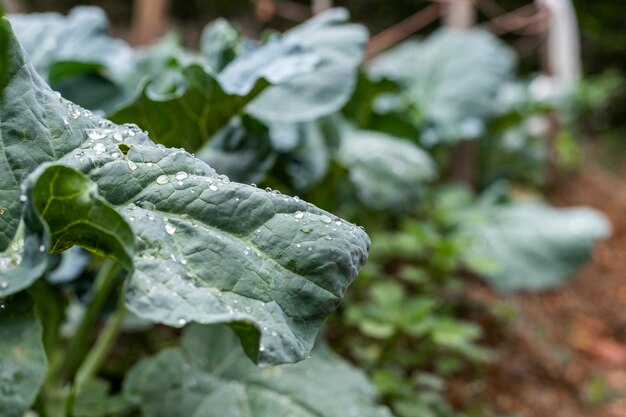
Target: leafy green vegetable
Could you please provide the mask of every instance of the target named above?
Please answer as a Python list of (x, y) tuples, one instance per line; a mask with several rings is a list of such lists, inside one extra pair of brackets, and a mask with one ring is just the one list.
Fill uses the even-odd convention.
[(421, 196), (423, 183), (434, 179), (436, 173), (433, 161), (429, 155), (413, 143), (374, 131), (354, 130), (348, 129), (343, 135), (338, 155), (339, 159), (348, 169), (350, 179), (355, 185), (359, 197), (366, 206), (378, 209), (388, 209), (396, 212), (407, 211)]
[(229, 323), (238, 332), (248, 355), (260, 364), (303, 360), (313, 346), (314, 338), (327, 315), (334, 310), (367, 257), (370, 242), (363, 230), (299, 199), (232, 182), (185, 151), (155, 145), (140, 129), (131, 125), (118, 126), (58, 96), (36, 75), (16, 40), (11, 37), (9, 54), (10, 76), (0, 108), (0, 135), (7, 158), (0, 162), (0, 172), (8, 206), (3, 215), (3, 250), (16, 236), (18, 223), (24, 220), (24, 241), (21, 262), (2, 263), (0, 278), (0, 296), (20, 291), (33, 280), (14, 282), (21, 269), (45, 268), (48, 263), (47, 251), (56, 252), (77, 245), (121, 261), (129, 271), (125, 299), (129, 310), (146, 319), (179, 327), (193, 321), (204, 323)]
[(210, 70), (198, 64), (193, 64), (182, 71), (182, 86), (171, 93), (160, 93), (151, 89), (151, 84), (147, 84), (137, 99), (132, 103), (118, 110), (111, 116), (111, 120), (118, 122), (132, 121), (151, 132), (156, 141), (167, 146), (180, 146), (190, 150), (197, 150), (216, 132), (235, 115), (241, 112), (247, 103), (268, 84), (265, 80), (258, 78), (254, 79), (254, 84), (246, 86), (250, 89), (229, 93)]
[(33, 66), (52, 84), (65, 77), (78, 75), (83, 72), (106, 69), (113, 74), (122, 74), (133, 70), (133, 54), (129, 46), (122, 41), (108, 36), (108, 24), (106, 16), (100, 8), (80, 6), (75, 8), (66, 16), (51, 12), (47, 13), (18, 14), (9, 16), (9, 20), (18, 39), (26, 51)]
[(220, 173), (224, 173), (234, 180), (245, 183), (259, 183), (264, 179), (267, 173), (273, 166), (277, 158), (277, 154), (273, 147), (268, 128), (263, 124), (249, 116), (244, 115), (240, 118), (234, 119), (197, 152), (197, 157), (201, 160), (206, 162)]
[(514, 56), (500, 40), (487, 32), (481, 30), (463, 31), (452, 29), (441, 29), (421, 43), (409, 41), (376, 59), (372, 64), (370, 74), (375, 77), (387, 77), (398, 82), (405, 87), (405, 97), (418, 106), (432, 128), (426, 132), (423, 139), (428, 142), (478, 137), (484, 129), (484, 119), (492, 116), (496, 111), (493, 100), (498, 90), (512, 75)]
[(35, 314), (34, 306), (29, 296), (24, 293), (10, 299), (0, 300), (0, 414), (4, 417), (22, 417), (34, 401), (37, 394), (45, 379), (47, 368), (46, 356), (42, 340), (42, 328)]
[(108, 381), (101, 379), (89, 379), (77, 394), (72, 409), (72, 416), (77, 417), (105, 417), (113, 415), (120, 415), (123, 410), (129, 406), (121, 395), (110, 395), (111, 385)]
[(120, 84), (135, 68), (135, 59), (131, 48), (122, 41), (108, 36), (108, 21), (103, 11), (96, 7), (79, 6), (72, 9), (66, 17), (56, 13), (40, 13), (11, 15), (9, 19), (16, 35), (27, 52), (33, 65), (52, 87), (69, 99), (91, 108), (108, 109), (123, 100), (124, 92)]
[(362, 58), (364, 48), (368, 37), (365, 29), (360, 25), (344, 23), (350, 18), (346, 9), (336, 8), (319, 14), (306, 22), (286, 32), (280, 40), (287, 45), (296, 45), (303, 51), (316, 58), (317, 62), (312, 72), (303, 74), (266, 90), (250, 104), (248, 111), (256, 117), (268, 123), (276, 122), (287, 123), (310, 121), (339, 110), (348, 100), (356, 83), (356, 70)]
[(117, 122), (133, 122), (150, 131), (156, 142), (171, 146), (181, 146), (190, 151), (198, 150), (233, 117), (247, 112), (270, 127), (272, 135), (277, 130), (271, 124), (281, 125), (312, 121), (339, 110), (349, 99), (355, 84), (357, 67), (361, 59), (368, 33), (360, 25), (346, 24), (349, 15), (345, 9), (332, 9), (291, 30), (280, 36), (271, 37), (267, 42), (258, 46), (243, 48), (235, 30), (222, 21), (216, 21), (203, 31), (202, 50), (200, 56), (184, 53), (171, 42), (162, 45), (140, 62), (140, 67), (148, 67), (147, 73), (153, 74), (139, 96), (112, 114), (111, 119)]
[(312, 357), (301, 364), (259, 369), (247, 360), (236, 343), (232, 333), (222, 327), (193, 326), (185, 331), (181, 347), (165, 350), (153, 357), (142, 361), (131, 370), (125, 383), (125, 395), (140, 407), (145, 417), (156, 417), (178, 415), (199, 416), (212, 415), (217, 411), (224, 416), (252, 416), (335, 417), (353, 416), (366, 417), (391, 417), (388, 410), (376, 404), (374, 391), (361, 372), (353, 368), (326, 349), (317, 349)]
[(242, 37), (238, 30), (233, 27), (229, 22), (223, 19), (217, 19), (206, 26), (202, 33), (200, 41), (200, 54), (206, 61), (211, 68), (216, 72), (222, 71), (243, 49), (241, 45)]
[(472, 249), (472, 255), (487, 256), (497, 261), (497, 267), (485, 274), (485, 279), (496, 288), (509, 291), (518, 289), (537, 290), (552, 288), (563, 284), (579, 268), (587, 261), (595, 242), (610, 235), (611, 226), (601, 213), (589, 208), (554, 209), (540, 204), (513, 204), (515, 205), (493, 206), (482, 213), (483, 221), (476, 224), (468, 223), (466, 231), (476, 237)]

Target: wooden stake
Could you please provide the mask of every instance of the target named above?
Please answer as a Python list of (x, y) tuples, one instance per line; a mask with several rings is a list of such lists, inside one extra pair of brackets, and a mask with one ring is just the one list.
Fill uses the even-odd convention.
[[(474, 140), (461, 138), (459, 142), (453, 147), (451, 158), (451, 177), (452, 181), (466, 186), (470, 188), (474, 188), (476, 181), (476, 177), (478, 153), (478, 143)], [(446, 7), (445, 22), (446, 26), (459, 30), (468, 30), (475, 25), (476, 17), (476, 12), (472, 0), (455, 1), (447, 3)]]
[(152, 43), (161, 35), (164, 33), (167, 27), (169, 3), (169, 0), (135, 0), (133, 6), (133, 13), (131, 27), (131, 43), (134, 45), (144, 45)]
[(333, 7), (333, 0), (313, 0), (312, 3), (312, 11), (313, 15), (319, 14), (325, 10)]

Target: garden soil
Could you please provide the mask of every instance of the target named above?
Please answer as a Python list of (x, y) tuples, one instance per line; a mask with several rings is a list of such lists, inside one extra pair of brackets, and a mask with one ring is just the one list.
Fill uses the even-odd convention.
[(515, 312), (514, 318), (486, 326), (486, 341), (496, 354), (487, 368), (478, 389), (471, 378), (453, 382), (449, 398), (458, 404), (481, 403), (493, 404), (500, 413), (528, 417), (626, 417), (626, 171), (618, 173), (597, 167), (589, 167), (560, 181), (550, 200), (559, 207), (586, 205), (600, 210), (608, 216), (613, 226), (613, 236), (598, 245), (591, 260), (566, 286), (548, 292), (507, 295), (496, 294), (478, 281), (471, 281), (469, 296), (472, 302), (492, 310), (504, 305)]

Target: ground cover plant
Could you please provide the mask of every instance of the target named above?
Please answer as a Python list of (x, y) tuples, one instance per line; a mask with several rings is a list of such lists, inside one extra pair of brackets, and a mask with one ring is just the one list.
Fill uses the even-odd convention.
[[(341, 9), (331, 9), (284, 33), (267, 33), (259, 43), (246, 39), (236, 27), (221, 19), (205, 27), (198, 52), (183, 49), (173, 34), (140, 51), (108, 36), (106, 18), (99, 9), (80, 7), (65, 16), (52, 13), (3, 17), (0, 35), (0, 137), (4, 158), (0, 160), (0, 345), (0, 414), (4, 416), (169, 416), (182, 415), (397, 416), (462, 415), (445, 401), (445, 377), (489, 358), (489, 352), (480, 346), (481, 327), (464, 319), (463, 275), (472, 272), (502, 291), (554, 288), (564, 282), (588, 257), (595, 242), (610, 233), (607, 221), (597, 212), (588, 208), (554, 209), (537, 198), (521, 202), (503, 180), (525, 179), (526, 168), (505, 173), (489, 157), (494, 141), (506, 155), (537, 165), (543, 162), (541, 151), (529, 156), (527, 142), (544, 149), (523, 123), (557, 105), (528, 98), (525, 84), (513, 76), (514, 56), (502, 42), (482, 30), (462, 38), (443, 30), (422, 41), (401, 45), (366, 66), (360, 66), (368, 33)], [(455, 143), (466, 140), (479, 142), (484, 175), (471, 192), (448, 184), (447, 175)], [(371, 262), (353, 288), (346, 292), (370, 256), (370, 236), (352, 222), (366, 225), (373, 239)], [(322, 333), (320, 329), (346, 296), (347, 300)], [(459, 49), (473, 52), (460, 62), (451, 59)], [(509, 87), (523, 93), (505, 101)]]

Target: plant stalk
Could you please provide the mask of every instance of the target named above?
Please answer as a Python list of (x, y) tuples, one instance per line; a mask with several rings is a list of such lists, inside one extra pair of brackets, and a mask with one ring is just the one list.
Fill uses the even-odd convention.
[(78, 390), (87, 380), (96, 375), (99, 370), (120, 333), (122, 324), (126, 314), (126, 310), (121, 296), (115, 312), (108, 320), (97, 339), (94, 345), (81, 365), (76, 374), (75, 382), (75, 386)]
[(53, 376), (62, 380), (68, 378), (72, 375), (84, 358), (88, 349), (89, 336), (107, 299), (115, 287), (117, 275), (121, 268), (119, 264), (112, 260), (106, 260), (103, 264), (95, 280), (94, 287), (94, 296), (79, 324), (74, 335), (70, 341), (64, 360), (58, 368), (53, 370)]

